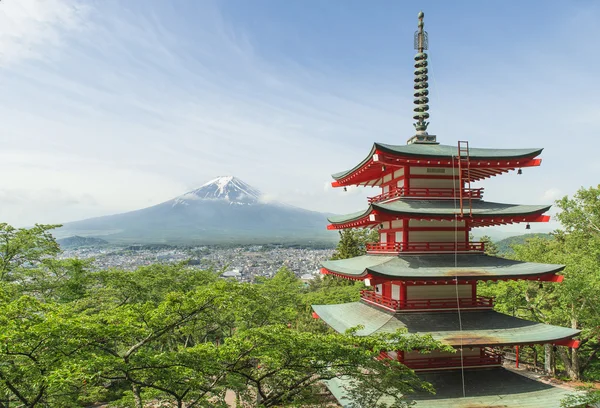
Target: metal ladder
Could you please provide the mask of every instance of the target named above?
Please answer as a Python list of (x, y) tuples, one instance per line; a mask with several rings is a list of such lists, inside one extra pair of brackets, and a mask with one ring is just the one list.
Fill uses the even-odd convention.
[(458, 185), (459, 191), (460, 217), (464, 217), (468, 209), (468, 216), (472, 218), (472, 208), (471, 185), (470, 168), (469, 145), (468, 141), (458, 141), (458, 153), (459, 187)]

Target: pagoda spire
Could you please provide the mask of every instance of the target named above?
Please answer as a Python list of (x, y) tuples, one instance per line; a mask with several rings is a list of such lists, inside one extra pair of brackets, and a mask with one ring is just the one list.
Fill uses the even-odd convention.
[(417, 121), (414, 125), (416, 130), (416, 134), (408, 140), (408, 144), (417, 143), (436, 143), (436, 136), (427, 134), (427, 129), (429, 122), (425, 121), (429, 118), (428, 77), (428, 62), (426, 50), (428, 49), (428, 35), (424, 28), (424, 14), (421, 10), (418, 15), (418, 29), (414, 35), (414, 46), (417, 51), (415, 56), (414, 87), (414, 103), (415, 105), (413, 118)]

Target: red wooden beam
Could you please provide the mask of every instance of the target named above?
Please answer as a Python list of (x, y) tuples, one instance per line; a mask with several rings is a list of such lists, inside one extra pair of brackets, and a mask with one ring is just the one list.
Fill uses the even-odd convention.
[(550, 216), (548, 215), (540, 215), (526, 222), (549, 222), (550, 220)]
[[(457, 165), (456, 160), (452, 160), (447, 158), (418, 158), (397, 156), (389, 153), (377, 152), (370, 159), (359, 168), (347, 176), (339, 180), (332, 182), (332, 187), (338, 187), (350, 185), (358, 185), (373, 180), (377, 180), (381, 178), (384, 172), (381, 166), (394, 168), (406, 166), (409, 167), (452, 167), (453, 163)], [(473, 160), (469, 163), (473, 173), (471, 181), (479, 180), (510, 171), (519, 168), (540, 166), (542, 159), (526, 158), (525, 159), (503, 160)]]
[[(345, 279), (351, 280), (360, 281), (367, 279), (371, 279), (372, 283), (376, 281), (374, 279), (373, 281), (373, 277), (371, 274), (367, 274), (363, 276), (350, 276), (339, 273), (332, 271), (329, 270), (325, 268), (321, 268), (320, 273), (324, 275), (331, 275)], [(377, 280), (377, 283), (379, 283), (379, 280)]]
[[(321, 274), (327, 275), (331, 275), (351, 280), (362, 280), (369, 279), (372, 285), (382, 283), (401, 284), (401, 298), (406, 299), (406, 286), (434, 285), (439, 284), (455, 284), (455, 277), (449, 277), (445, 279), (420, 280), (414, 279), (398, 279), (398, 277), (392, 277), (388, 278), (380, 276), (375, 278), (370, 273), (363, 276), (349, 276), (329, 270), (325, 268), (320, 268)], [(562, 282), (565, 277), (561, 275), (547, 274), (542, 276), (514, 277), (497, 277), (489, 279), (483, 277), (479, 278), (467, 277), (462, 278), (458, 276), (458, 284), (476, 284), (477, 281), (500, 281), (521, 280), (547, 282)]]
[[(405, 157), (380, 152), (373, 156), (373, 161), (387, 165), (410, 165), (416, 167), (450, 167), (457, 164), (457, 160), (446, 158)], [(541, 159), (527, 158), (504, 160), (497, 160), (489, 159), (481, 160), (471, 159), (470, 166), (473, 168), (500, 169), (518, 168), (539, 166), (541, 163)]]
[(580, 340), (570, 339), (565, 339), (552, 343), (556, 345), (564, 346), (576, 349), (580, 347), (581, 342)]
[(547, 275), (537, 279), (541, 280), (539, 281), (554, 282), (559, 283), (563, 282), (564, 278), (564, 275)]

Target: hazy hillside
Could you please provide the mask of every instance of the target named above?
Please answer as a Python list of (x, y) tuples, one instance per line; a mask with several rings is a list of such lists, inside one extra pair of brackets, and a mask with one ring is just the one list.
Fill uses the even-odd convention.
[(325, 214), (283, 204), (264, 201), (260, 192), (237, 178), (229, 176), (214, 179), (197, 189), (155, 206), (125, 213), (83, 220), (64, 224), (55, 234), (58, 238), (75, 235), (85, 237), (99, 237), (111, 243), (219, 244), (335, 242), (339, 236), (334, 232), (326, 230), (327, 220)]
[(545, 233), (530, 233), (511, 237), (500, 240), (495, 242), (498, 248), (500, 254), (510, 254), (514, 252), (511, 246), (514, 245), (524, 244), (528, 239), (537, 238), (551, 239), (551, 234)]
[(63, 248), (79, 247), (88, 246), (98, 246), (108, 244), (106, 240), (98, 238), (92, 237), (73, 236), (65, 238), (59, 239), (57, 241), (59, 245)]

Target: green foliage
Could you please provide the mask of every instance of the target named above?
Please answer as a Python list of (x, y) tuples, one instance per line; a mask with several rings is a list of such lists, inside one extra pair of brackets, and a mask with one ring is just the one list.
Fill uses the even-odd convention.
[(14, 400), (23, 406), (78, 406), (78, 387), (82, 385), (81, 378), (76, 377), (79, 370), (74, 356), (81, 348), (85, 340), (70, 322), (78, 318), (70, 308), (60, 304), (44, 302), (27, 295), (19, 295), (13, 291), (7, 296), (6, 285), (0, 300), (0, 325), (3, 329), (0, 334), (0, 395), (6, 395), (8, 400)]
[(41, 262), (45, 258), (57, 255), (60, 251), (59, 245), (56, 242), (49, 231), (60, 225), (45, 225), (37, 224), (32, 228), (28, 229), (24, 228), (17, 229), (5, 223), (0, 223), (0, 281), (14, 280), (22, 268), (34, 267)]
[(479, 239), (479, 242), (483, 243), (485, 246), (485, 254), (491, 256), (498, 256), (499, 252), (497, 245), (495, 244), (489, 236), (485, 235)]
[[(116, 269), (93, 271), (87, 261), (54, 259), (57, 249), (49, 233), (50, 226), (37, 226), (30, 230), (16, 230), (3, 225), (4, 250), (3, 277), (0, 288), (0, 406), (47, 407), (79, 407), (102, 401), (115, 406), (140, 408), (151, 402), (168, 406), (222, 407), (226, 390), (234, 390), (242, 404), (267, 407), (317, 402), (320, 381), (346, 375), (354, 379), (357, 386), (350, 391), (365, 407), (387, 395), (408, 395), (413, 390), (430, 390), (430, 386), (421, 382), (412, 371), (398, 363), (377, 361), (374, 357), (387, 348), (406, 350), (416, 348), (426, 351), (444, 347), (427, 337), (418, 337), (402, 333), (386, 336), (358, 337), (352, 332), (338, 335), (310, 315), (310, 304), (356, 300), (359, 285), (335, 286), (324, 280), (305, 286), (285, 267), (271, 279), (261, 279), (255, 284), (244, 284), (220, 278), (218, 272), (196, 270), (184, 264), (146, 266), (131, 272)], [(389, 406), (404, 406), (406, 400), (398, 399)]]
[(515, 282), (502, 282), (495, 285), (487, 284), (482, 287), (482, 294), (496, 296), (496, 309), (510, 314), (542, 322), (581, 330), (581, 346), (578, 350), (559, 347), (558, 352), (561, 364), (571, 379), (585, 378), (596, 379), (599, 371), (597, 356), (600, 351), (600, 310), (596, 300), (600, 298), (600, 231), (597, 227), (600, 223), (600, 188), (580, 189), (573, 198), (566, 197), (556, 202), (561, 212), (556, 216), (565, 228), (552, 234), (550, 238), (538, 237), (527, 240), (524, 245), (515, 245), (513, 258), (524, 261), (567, 265), (563, 273), (565, 277), (562, 283), (543, 283), (527, 281)]
[(379, 235), (376, 229), (347, 229), (339, 232), (340, 236), (340, 240), (332, 257), (332, 260), (341, 259), (346, 259), (366, 254), (366, 243), (379, 241)]
[(416, 390), (431, 389), (430, 385), (421, 382), (412, 371), (395, 361), (389, 361), (385, 364), (375, 359), (381, 350), (388, 348), (390, 343), (395, 343), (401, 348), (417, 347), (428, 350), (439, 346), (429, 337), (413, 338), (407, 341), (405, 333), (367, 337), (354, 337), (352, 333), (341, 335), (332, 333), (322, 334), (298, 331), (282, 326), (266, 326), (261, 328), (250, 329), (228, 339), (220, 350), (225, 356), (224, 360), (230, 374), (231, 386), (238, 384), (237, 392), (248, 401), (256, 397), (261, 406), (269, 407), (305, 401), (308, 395), (313, 395), (315, 386), (322, 380), (345, 376), (354, 377), (354, 386), (349, 390), (359, 400), (363, 398), (364, 390), (370, 387), (378, 399), (387, 394), (398, 396)]
[(509, 237), (495, 242), (499, 254), (510, 256), (514, 253), (513, 246), (518, 245), (523, 245), (529, 240), (534, 238), (551, 239), (553, 235), (545, 233), (531, 233), (515, 236)]
[(592, 388), (586, 388), (584, 387), (579, 390), (579, 393), (570, 395), (562, 400), (561, 401), (561, 407), (566, 408), (579, 407), (583, 408), (595, 406), (600, 403), (600, 390)]

